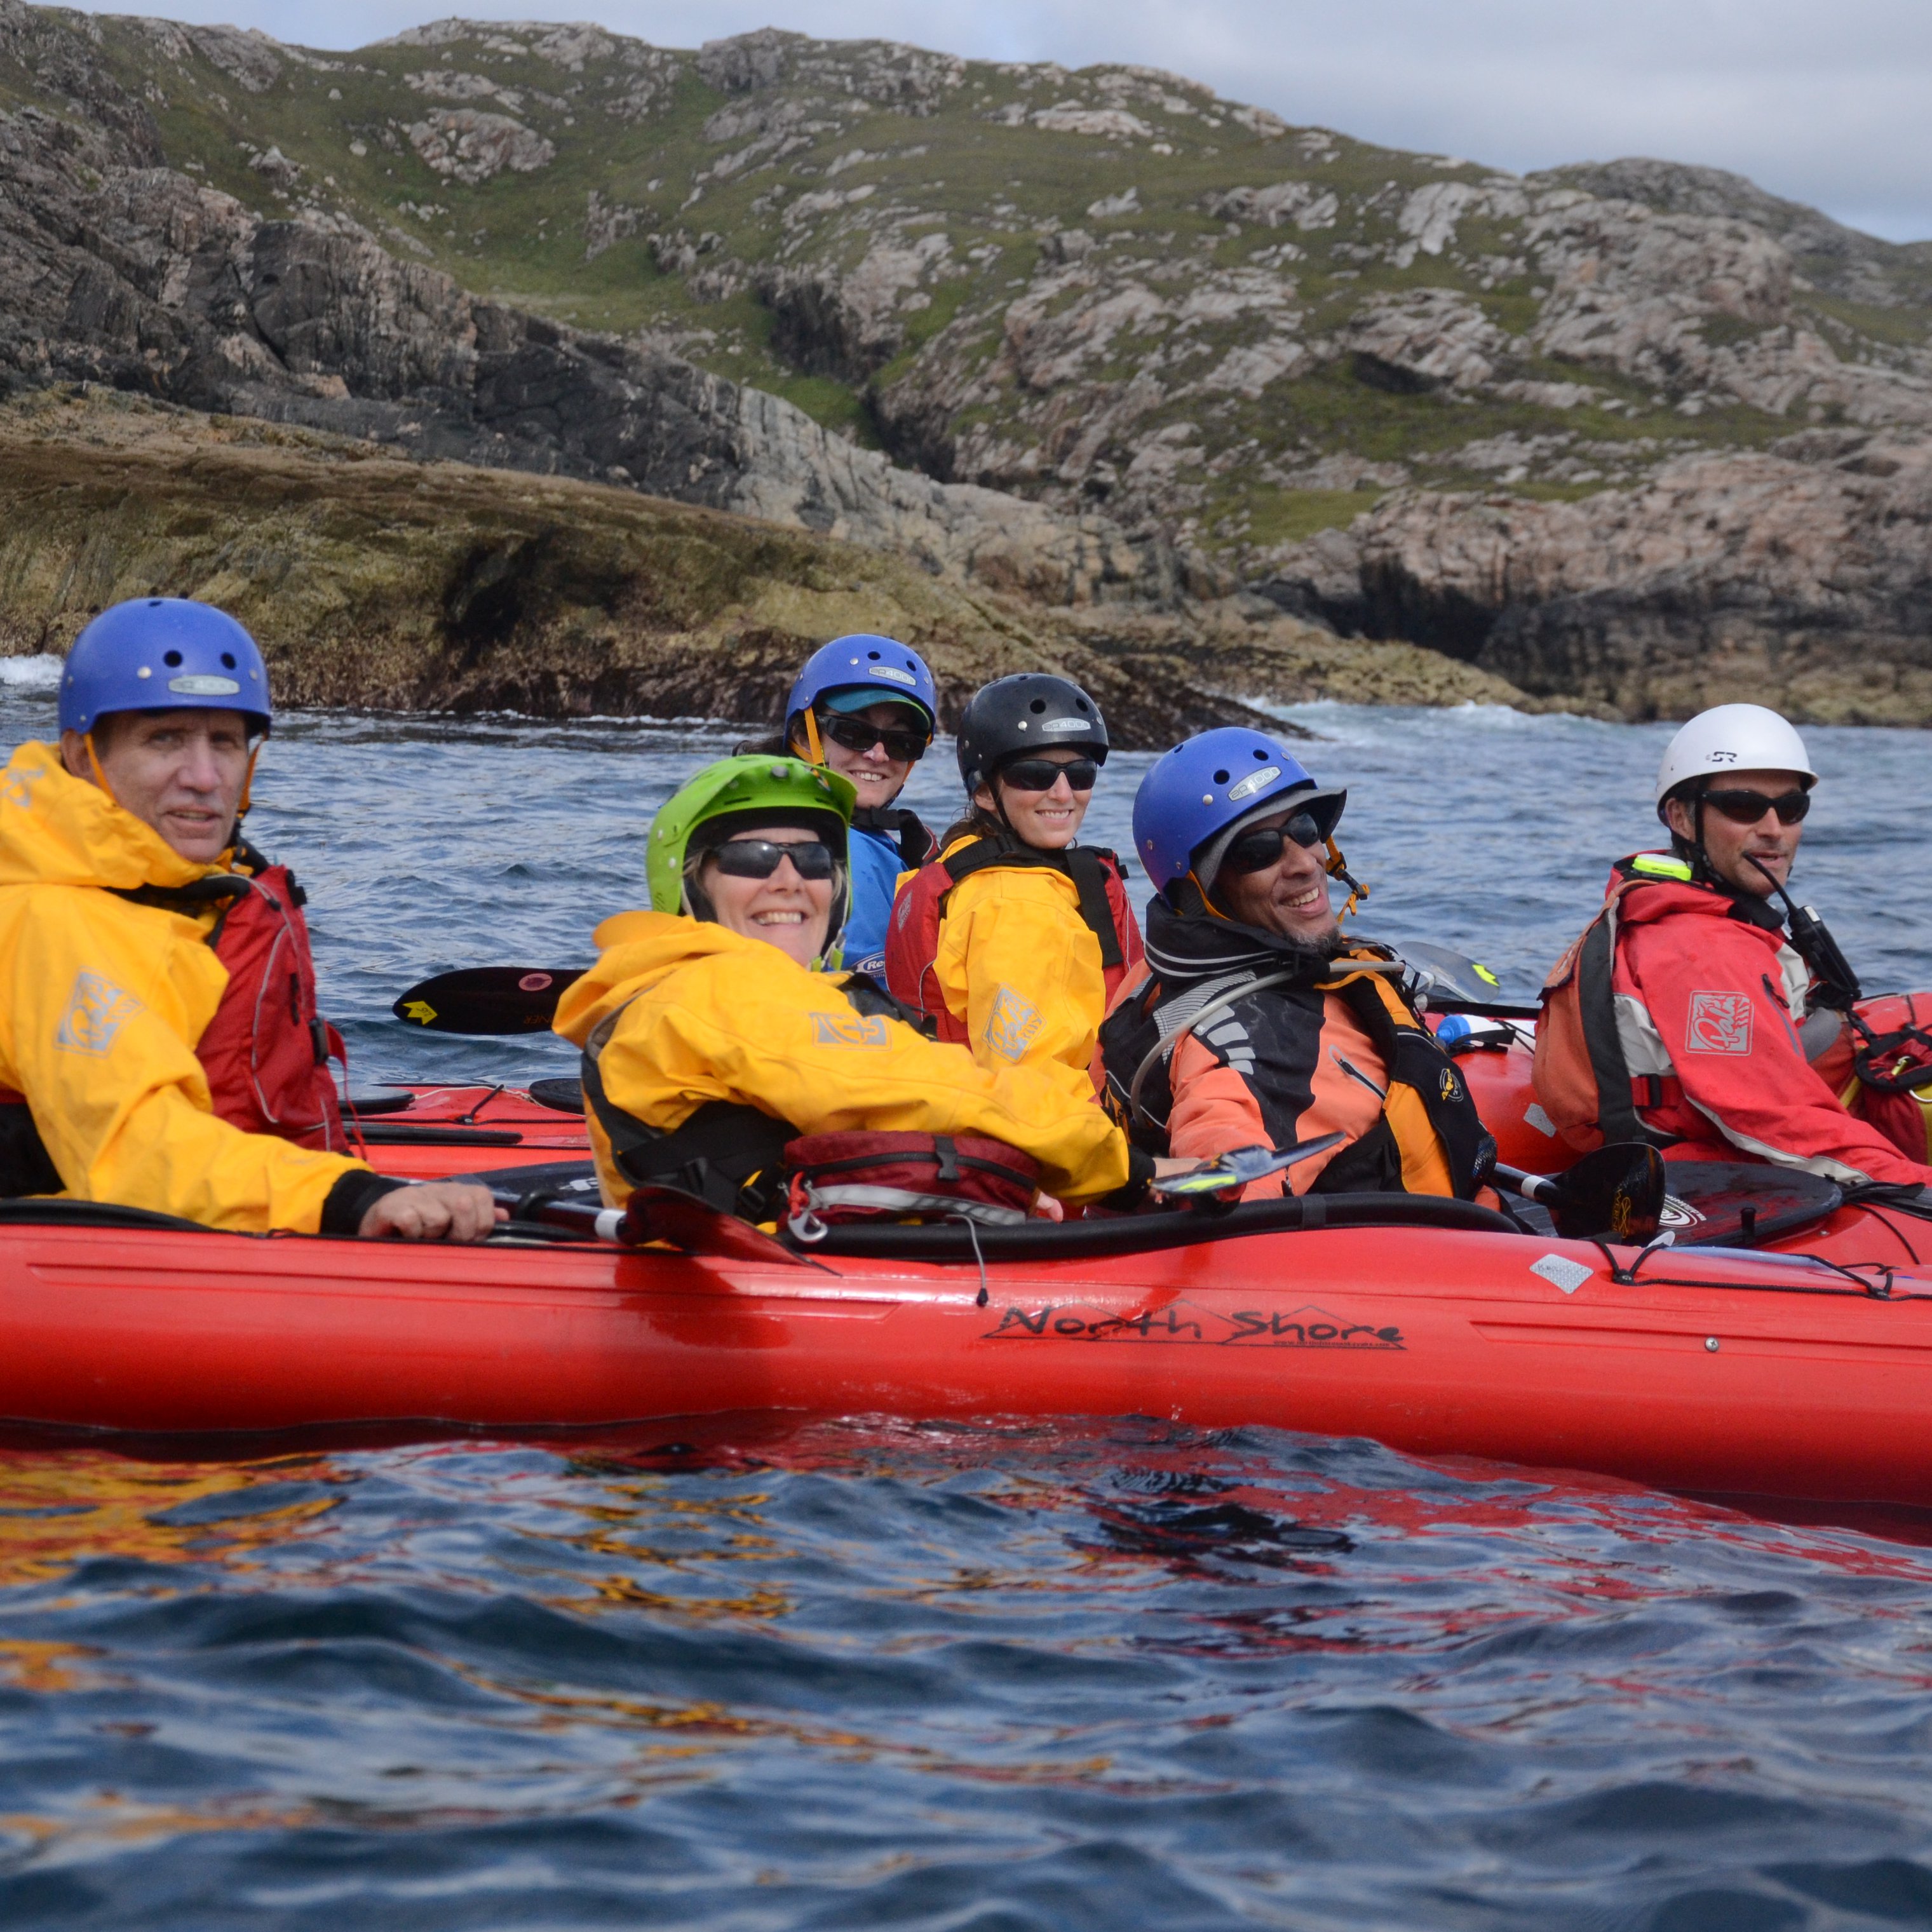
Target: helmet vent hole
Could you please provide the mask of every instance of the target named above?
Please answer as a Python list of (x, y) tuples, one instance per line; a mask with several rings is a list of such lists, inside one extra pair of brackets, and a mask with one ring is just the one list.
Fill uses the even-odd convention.
[(1047, 710), (1046, 702), (1043, 698), (1036, 698), (1031, 700), (1029, 709), (1036, 714), (1042, 713)]
[(236, 668), (236, 661), (233, 652), (225, 651), (221, 653), (221, 662), (225, 668), (231, 670)]
[(881, 654), (878, 650), (868, 650), (867, 656), (869, 660), (876, 661), (880, 659)]
[(1256, 747), (1252, 754), (1257, 761), (1265, 761), (1270, 754), (1268, 750), (1264, 748)]
[(1218, 784), (1226, 784), (1229, 780), (1230, 774), (1226, 769), (1216, 770), (1214, 775), (1215, 782)]
[(170, 668), (177, 668), (182, 663), (182, 656), (179, 650), (171, 649), (163, 654), (163, 662)]
[(1091, 709), (1086, 698), (1082, 698), (1076, 700), (1076, 709), (1083, 713), (1087, 712)]

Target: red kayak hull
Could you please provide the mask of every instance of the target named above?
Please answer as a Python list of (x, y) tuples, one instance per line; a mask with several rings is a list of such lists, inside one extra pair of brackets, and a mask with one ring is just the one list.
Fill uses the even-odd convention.
[(1932, 1504), (1932, 1280), (1900, 1276), (1883, 1300), (1814, 1265), (1732, 1252), (1651, 1256), (1636, 1285), (1617, 1286), (1595, 1246), (1510, 1235), (1395, 1228), (1280, 1233), (1121, 1258), (990, 1266), (983, 1307), (975, 1267), (844, 1260), (802, 1267), (724, 1262), (659, 1250), (509, 1246), (456, 1250), (337, 1240), (14, 1226), (0, 1228), (0, 1419), (136, 1432), (262, 1431), (375, 1424), (518, 1432), (765, 1408), (923, 1417), (1150, 1414), (1209, 1428), (1251, 1424), (1375, 1439), (1401, 1450), (1602, 1472), (1664, 1486), (1794, 1497)]

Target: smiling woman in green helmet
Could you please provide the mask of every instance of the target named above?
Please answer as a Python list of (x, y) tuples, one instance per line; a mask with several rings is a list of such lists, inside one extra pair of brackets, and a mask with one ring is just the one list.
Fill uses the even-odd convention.
[(775, 1209), (784, 1144), (801, 1135), (864, 1130), (985, 1136), (1022, 1150), (1040, 1163), (1045, 1187), (1076, 1202), (1112, 1194), (1149, 1168), (1096, 1106), (1084, 1072), (1053, 1063), (988, 1071), (961, 1047), (933, 1042), (898, 1018), (898, 1005), (865, 979), (826, 969), (834, 962), (849, 894), (845, 844), (855, 793), (844, 778), (790, 758), (751, 754), (722, 760), (700, 772), (661, 808), (650, 830), (648, 869), (653, 910), (616, 914), (596, 931), (602, 956), (560, 1002), (555, 1030), (584, 1048), (584, 1088), (601, 1183), (614, 1205), (643, 1181), (670, 1182), (755, 1220)]

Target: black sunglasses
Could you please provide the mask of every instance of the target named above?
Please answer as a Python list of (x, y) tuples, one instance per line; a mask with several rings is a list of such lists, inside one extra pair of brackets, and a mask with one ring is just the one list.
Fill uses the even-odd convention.
[(1781, 825), (1792, 825), (1804, 820), (1812, 803), (1810, 793), (1797, 790), (1774, 798), (1748, 789), (1706, 789), (1701, 795), (1702, 802), (1735, 824), (1748, 826), (1759, 822), (1767, 811), (1774, 811)]
[(897, 762), (917, 762), (929, 746), (929, 739), (913, 730), (877, 728), (860, 718), (839, 714), (820, 716), (818, 722), (823, 736), (848, 750), (862, 754), (876, 743), (882, 746), (888, 758)]
[(782, 861), (790, 858), (800, 878), (821, 882), (833, 878), (836, 860), (831, 849), (820, 841), (781, 843), (761, 838), (731, 839), (716, 846), (707, 856), (716, 859), (720, 872), (736, 878), (762, 880), (772, 877)]
[(1322, 844), (1325, 836), (1312, 814), (1304, 812), (1294, 814), (1283, 825), (1256, 826), (1244, 832), (1231, 843), (1222, 860), (1220, 871), (1238, 874), (1256, 873), (1268, 869), (1279, 862), (1290, 841), (1306, 849)]
[(1078, 758), (1064, 763), (1036, 757), (1018, 760), (1002, 766), (997, 775), (1000, 782), (1016, 790), (1039, 794), (1049, 791), (1060, 777), (1064, 776), (1070, 788), (1076, 793), (1090, 791), (1096, 783), (1100, 767), (1097, 761), (1090, 758)]

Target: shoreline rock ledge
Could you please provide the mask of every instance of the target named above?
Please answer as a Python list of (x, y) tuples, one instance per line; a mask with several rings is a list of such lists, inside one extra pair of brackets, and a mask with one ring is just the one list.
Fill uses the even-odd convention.
[(1807, 722), (1922, 725), (1932, 723), (1932, 441), (1919, 434), (1840, 428), (1804, 430), (1758, 452), (1688, 458), (1664, 466), (1643, 487), (1568, 502), (1408, 490), (1393, 494), (1354, 524), (1288, 554), (1262, 589), (1290, 610), (1372, 635), (1404, 637), (1489, 671), (1532, 695), (1635, 719), (1679, 717), (1746, 693)]

